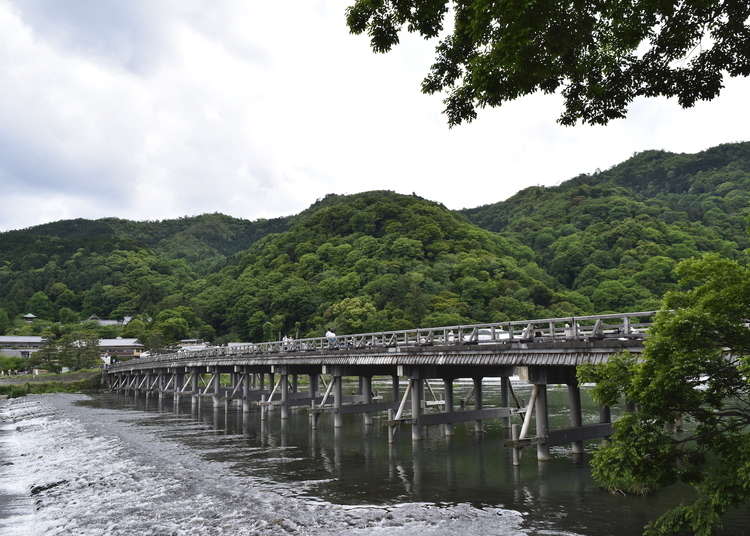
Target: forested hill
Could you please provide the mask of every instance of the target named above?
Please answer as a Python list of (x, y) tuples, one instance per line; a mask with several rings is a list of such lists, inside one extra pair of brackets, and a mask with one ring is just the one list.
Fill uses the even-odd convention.
[(226, 257), (246, 249), (260, 238), (270, 233), (285, 231), (289, 226), (291, 217), (251, 221), (235, 218), (221, 214), (205, 214), (200, 216), (158, 221), (134, 221), (112, 218), (93, 220), (80, 219), (59, 221), (20, 230), (0, 233), (0, 265), (11, 262), (16, 269), (38, 269), (50, 262), (63, 263), (78, 251), (87, 254), (108, 254), (115, 250), (132, 250), (149, 249), (169, 259), (185, 259), (196, 271), (203, 272), (213, 269)]
[(536, 265), (532, 250), (515, 241), (469, 224), (464, 218), (438, 204), (417, 197), (385, 192), (370, 192), (348, 196), (330, 196), (298, 217), (289, 231), (264, 238), (220, 272), (201, 281), (191, 303), (218, 331), (256, 340), (285, 334), (320, 334), (328, 325), (344, 333), (422, 325), (458, 324), (480, 319), (495, 320), (579, 311), (591, 307), (585, 298), (559, 286)]
[(556, 187), (529, 187), (504, 202), (461, 211), (469, 220), (478, 225), (516, 239), (534, 249), (539, 264), (560, 283), (593, 299), (595, 310), (618, 309), (629, 306), (649, 296), (660, 296), (670, 287), (672, 280), (671, 270), (677, 261), (709, 251), (736, 258), (749, 247), (747, 228), (750, 215), (750, 142), (719, 146), (697, 154), (675, 154), (658, 151), (643, 152), (606, 171), (577, 177)]
[[(346, 196), (329, 195), (294, 217), (250, 222), (216, 214), (158, 222), (135, 222), (114, 219), (62, 221), (0, 235), (0, 331), (30, 332), (73, 325), (94, 313), (102, 318), (140, 316), (122, 334), (160, 342), (197, 335), (218, 341), (275, 338), (281, 333), (296, 335), (319, 334), (328, 326), (340, 332), (653, 308), (674, 282), (673, 268), (680, 259), (712, 251), (737, 259), (748, 247), (747, 218), (750, 213), (750, 143), (719, 146), (693, 156), (651, 151), (642, 153), (607, 171), (577, 177), (554, 188), (528, 188), (504, 202), (459, 212), (419, 197), (380, 191)], [(3, 321), (3, 308), (12, 317), (29, 311), (44, 319), (31, 326)]]

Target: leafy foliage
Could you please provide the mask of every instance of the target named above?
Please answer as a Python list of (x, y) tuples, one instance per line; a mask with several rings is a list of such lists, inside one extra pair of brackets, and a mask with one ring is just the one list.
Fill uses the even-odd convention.
[(738, 1), (718, 2), (621, 0), (617, 1), (572, 2), (557, 0), (508, 1), (388, 0), (357, 0), (347, 11), (347, 24), (354, 34), (368, 33), (374, 52), (386, 52), (399, 42), (401, 28), (432, 39), (443, 33), (446, 17), (451, 13), (452, 29), (437, 44), (435, 61), (422, 84), (422, 91), (429, 94), (447, 91), (445, 112), (450, 126), (475, 119), (478, 108), (499, 106), (507, 101), (539, 91), (546, 93), (561, 91), (566, 106), (559, 121), (569, 126), (580, 120), (586, 123), (601, 124), (625, 116), (629, 103), (637, 96), (677, 97), (682, 107), (691, 107), (699, 100), (709, 100), (720, 94), (724, 76), (747, 76), (750, 72), (750, 3)]
[[(646, 534), (653, 536), (687, 531), (699, 535), (710, 535), (728, 509), (750, 503), (750, 341), (750, 267), (713, 254), (699, 259), (686, 260), (679, 265), (680, 288), (667, 294), (665, 306), (675, 311), (659, 314), (640, 363), (626, 357), (601, 366), (580, 369), (580, 380), (599, 382), (593, 394), (601, 404), (610, 404), (622, 397), (636, 405), (637, 411), (617, 421), (611, 443), (595, 454), (592, 463), (595, 478), (609, 489), (635, 493), (646, 493), (678, 481), (691, 485), (697, 490), (695, 502), (670, 511), (647, 528)], [(674, 434), (677, 418), (685, 418), (686, 433)]]
[(747, 222), (750, 217), (750, 143), (721, 145), (698, 154), (686, 155), (652, 151), (642, 153), (607, 171), (577, 177), (556, 187), (535, 187), (526, 189), (506, 201), (462, 211), (473, 223), (516, 239), (534, 249), (539, 265), (563, 285), (583, 295), (593, 303), (593, 310), (600, 313), (633, 308), (645, 310), (656, 308), (665, 292), (674, 288), (673, 268), (681, 260), (708, 252), (715, 252), (730, 258), (741, 259), (750, 245), (746, 231)]
[(26, 359), (20, 357), (8, 356), (0, 355), (0, 371), (5, 372), (25, 370), (26, 366)]
[[(467, 322), (482, 319), (505, 320), (509, 318), (498, 300), (506, 300), (531, 314), (563, 310), (573, 312), (582, 310), (534, 263), (532, 251), (516, 242), (474, 227), (441, 206), (416, 197), (383, 192), (370, 192), (347, 197), (329, 196), (301, 216), (287, 233), (268, 236), (238, 258), (238, 262), (201, 282), (202, 288), (193, 301), (203, 316), (224, 323), (220, 328), (240, 337), (256, 339), (287, 333), (294, 335), (320, 334), (328, 327), (344, 331), (400, 328), (434, 322), (449, 314), (450, 321)], [(531, 290), (536, 289), (541, 303), (533, 302)]]

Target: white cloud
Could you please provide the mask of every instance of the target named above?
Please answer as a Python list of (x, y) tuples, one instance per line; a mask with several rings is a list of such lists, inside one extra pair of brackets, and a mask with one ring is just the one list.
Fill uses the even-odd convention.
[[(365, 36), (350, 36), (344, 22), (344, 7), (339, 1), (253, 2), (225, 0), (206, 3), (195, 0), (64, 2), (49, 0), (0, 1), (0, 184), (5, 192), (0, 229), (16, 228), (61, 218), (114, 216), (148, 220), (217, 211), (251, 219), (296, 213), (326, 194), (388, 189), (418, 194), (456, 208), (498, 201), (531, 184), (555, 184), (580, 173), (606, 168), (643, 149), (697, 151), (722, 142), (744, 140), (748, 115), (743, 99), (750, 89), (749, 80), (730, 80), (721, 98), (686, 111), (665, 100), (638, 100), (628, 118), (604, 127), (563, 128), (554, 123), (561, 110), (558, 97), (535, 95), (483, 113), (475, 123), (448, 130), (439, 98), (420, 95), (418, 86), (433, 57), (433, 44), (411, 36), (388, 55), (373, 55)], [(8, 209), (7, 199), (35, 210)]]

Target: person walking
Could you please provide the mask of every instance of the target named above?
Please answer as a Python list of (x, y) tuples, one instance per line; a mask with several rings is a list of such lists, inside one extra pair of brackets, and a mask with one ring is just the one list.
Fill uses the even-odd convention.
[(336, 343), (336, 335), (331, 328), (328, 328), (325, 335), (326, 338), (328, 343), (328, 347), (331, 348), (335, 347)]

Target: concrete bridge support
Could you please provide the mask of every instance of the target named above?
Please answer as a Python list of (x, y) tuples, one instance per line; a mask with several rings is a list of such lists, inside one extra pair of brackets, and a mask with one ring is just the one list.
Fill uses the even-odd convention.
[(343, 427), (343, 415), (341, 411), (343, 404), (343, 377), (340, 375), (335, 375), (332, 377), (333, 385), (334, 409), (334, 428), (339, 428)]
[(179, 403), (183, 386), (185, 382), (185, 377), (184, 370), (176, 367), (173, 371), (173, 398), (175, 403)]
[(166, 387), (166, 371), (161, 369), (158, 373), (157, 382), (158, 393), (159, 401), (162, 401), (165, 395)]
[(309, 373), (309, 392), (310, 398), (315, 399), (318, 397), (319, 389), (319, 385), (320, 373)]
[(221, 392), (221, 384), (220, 380), (221, 374), (221, 370), (218, 366), (212, 368), (212, 380), (213, 384), (212, 395), (212, 400), (214, 409), (218, 408), (221, 403), (222, 399)]
[(243, 414), (250, 414), (250, 392), (253, 386), (254, 380), (255, 375), (248, 372), (248, 368), (246, 365), (243, 369), (242, 403), (242, 408)]
[(537, 458), (541, 461), (546, 461), (551, 459), (549, 447), (546, 440), (549, 433), (549, 424), (547, 398), (547, 384), (538, 384), (537, 387), (538, 388), (535, 406), (536, 430), (538, 440), (537, 445)]
[[(570, 423), (572, 427), (577, 428), (582, 426), (582, 415), (580, 390), (577, 381), (572, 383), (567, 384), (570, 409)], [(572, 450), (574, 454), (582, 454), (584, 450), (583, 440), (575, 441), (571, 444)]]
[(413, 422), (412, 427), (412, 441), (420, 441), (423, 437), (422, 425), (418, 422), (422, 414), (424, 398), (424, 380), (417, 371), (416, 377), (410, 378), (410, 389), (412, 417)]
[[(367, 375), (365, 376), (361, 376), (361, 381), (363, 401), (364, 404), (371, 404), (373, 400), (372, 385), (372, 376)], [(363, 422), (365, 426), (371, 426), (373, 422), (372, 414), (367, 413), (363, 413)]]
[(200, 370), (199, 367), (192, 367), (191, 374), (191, 406), (192, 409), (197, 409), (200, 400), (199, 381)]
[(289, 376), (285, 371), (280, 374), (280, 383), (281, 413), (281, 419), (284, 420), (288, 419), (289, 415), (288, 396), (289, 398)]
[[(443, 378), (444, 392), (445, 412), (450, 413), (454, 412), (453, 378)], [(445, 437), (452, 437), (454, 432), (452, 423), (443, 424)]]
[[(473, 378), (474, 389), (475, 409), (477, 410), (481, 410), (483, 406), (483, 402), (482, 377)], [(478, 434), (482, 433), (483, 429), (482, 420), (476, 420), (475, 423), (474, 432)]]
[[(501, 376), (501, 399), (500, 403), (501, 407), (510, 407), (509, 396), (510, 391), (511, 387), (510, 382), (510, 378), (506, 376)], [(502, 420), (504, 427), (509, 428), (510, 426), (510, 417), (507, 417)]]

